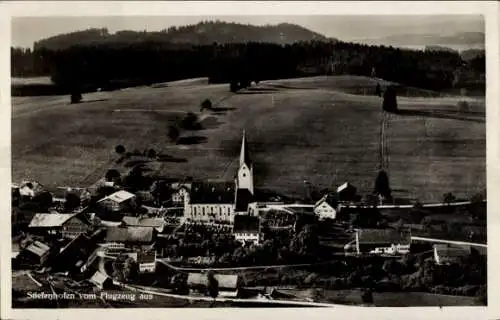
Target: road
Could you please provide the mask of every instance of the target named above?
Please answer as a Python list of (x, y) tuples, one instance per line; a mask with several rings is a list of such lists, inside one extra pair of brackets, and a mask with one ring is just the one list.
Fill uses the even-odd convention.
[(463, 245), (481, 247), (487, 248), (487, 244), (473, 243), (470, 242), (456, 241), (441, 239), (429, 238), (425, 237), (411, 236), (411, 240), (414, 241), (420, 241), (429, 242), (442, 243), (459, 245)]
[(291, 305), (299, 307), (346, 307), (346, 308), (351, 306), (344, 305), (321, 303), (311, 302), (307, 302), (288, 300), (275, 300), (253, 299), (222, 298), (218, 298), (214, 299), (210, 297), (202, 297), (204, 296), (197, 297), (181, 295), (178, 295), (160, 292), (153, 290), (149, 290), (129, 285), (122, 285), (122, 287), (133, 291), (155, 295), (160, 296), (175, 298), (193, 301), (208, 301), (213, 302), (214, 300), (217, 302), (229, 302), (244, 303), (246, 304), (251, 303), (262, 304), (260, 303), (273, 304), (278, 304), (290, 306)]

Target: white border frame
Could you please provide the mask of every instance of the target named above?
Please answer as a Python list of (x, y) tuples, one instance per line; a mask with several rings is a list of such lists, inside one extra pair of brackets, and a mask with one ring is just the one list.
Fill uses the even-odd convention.
[(269, 1), (251, 2), (225, 1), (221, 2), (187, 1), (150, 2), (146, 1), (14, 1), (0, 3), (0, 63), (0, 108), (3, 133), (0, 137), (0, 162), (1, 191), (4, 209), (0, 216), (1, 258), (1, 296), (0, 318), (7, 319), (85, 319), (102, 316), (103, 309), (68, 309), (46, 310), (11, 309), (10, 230), (10, 183), (11, 179), (10, 138), (10, 57), (11, 29), (10, 18), (17, 16), (165, 16), (181, 15), (185, 16), (208, 15), (373, 15), (389, 14), (406, 15), (461, 14), (480, 14), (485, 16), (487, 69), (487, 91), (486, 95), (487, 165), (488, 215), (488, 293), (489, 307), (409, 308), (369, 308), (337, 307), (330, 309), (317, 308), (313, 309), (232, 309), (227, 308), (217, 309), (106, 309), (106, 317), (154, 318), (167, 317), (171, 318), (224, 319), (245, 318), (250, 319), (274, 317), (289, 318), (328, 318), (336, 316), (348, 319), (375, 318), (398, 319), (402, 318), (425, 319), (448, 317), (452, 319), (479, 319), (500, 317), (500, 308), (494, 304), (499, 298), (500, 275), (495, 272), (495, 262), (500, 262), (500, 237), (498, 231), (500, 200), (495, 196), (499, 182), (500, 156), (498, 148), (499, 74), (499, 4), (495, 1), (385, 1), (317, 1)]

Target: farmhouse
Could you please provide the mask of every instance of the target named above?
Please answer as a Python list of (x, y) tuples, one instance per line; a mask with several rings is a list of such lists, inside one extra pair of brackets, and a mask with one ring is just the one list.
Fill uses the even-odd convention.
[(462, 258), (466, 257), (471, 254), (470, 247), (468, 250), (462, 247), (453, 247), (449, 245), (443, 244), (437, 244), (433, 246), (435, 263), (438, 265), (445, 265), (455, 263), (459, 263)]
[(114, 193), (98, 201), (98, 204), (103, 207), (112, 212), (121, 212), (134, 211), (136, 207), (135, 198), (136, 198), (135, 194), (122, 190)]
[(16, 263), (21, 266), (33, 266), (42, 265), (46, 263), (50, 257), (52, 253), (51, 247), (46, 244), (39, 241), (34, 241), (17, 255), (16, 259)]
[(138, 217), (124, 216), (126, 217), (123, 217), (122, 221), (125, 226), (140, 227), (150, 227), (155, 228), (155, 229), (158, 233), (162, 233), (165, 225), (166, 223), (164, 219), (160, 218), (156, 218)]
[[(239, 285), (239, 280), (238, 275), (231, 275), (215, 274), (214, 277), (218, 281), (219, 289), (219, 296), (228, 297), (237, 297), (238, 293)], [(187, 286), (193, 291), (201, 292), (206, 293), (208, 286), (208, 278), (207, 274), (199, 273), (188, 273)]]
[(107, 231), (105, 239), (105, 247), (115, 249), (134, 248), (149, 249), (153, 246), (155, 240), (156, 234), (156, 230), (152, 227), (109, 227)]
[(315, 204), (314, 209), (315, 214), (321, 219), (319, 220), (328, 219), (335, 219), (337, 214), (337, 201), (331, 196), (327, 194), (327, 195), (324, 196)]
[(260, 230), (260, 218), (255, 216), (247, 215), (235, 215), (234, 219), (233, 234), (236, 240), (244, 244), (249, 242), (256, 245), (260, 243), (262, 236)]
[(79, 235), (87, 231), (90, 223), (83, 213), (62, 214), (58, 213), (36, 213), (28, 226), (31, 233), (49, 235), (56, 235), (71, 239), (75, 238)]
[(356, 251), (359, 254), (363, 254), (367, 253), (374, 254), (406, 254), (410, 252), (411, 238), (411, 233), (408, 231), (398, 231), (394, 229), (361, 229), (356, 231), (356, 237), (355, 241)]

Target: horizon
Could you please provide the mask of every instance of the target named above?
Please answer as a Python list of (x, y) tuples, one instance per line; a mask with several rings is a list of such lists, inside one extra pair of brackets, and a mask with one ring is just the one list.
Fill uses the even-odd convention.
[[(12, 47), (33, 48), (35, 42), (44, 39), (61, 34), (70, 33), (93, 28), (106, 28), (111, 33), (125, 30), (155, 32), (174, 26), (194, 25), (203, 21), (218, 21), (230, 23), (247, 24), (256, 26), (275, 25), (283, 23), (295, 24), (327, 37), (349, 42), (359, 42), (392, 45), (383, 38), (404, 35), (414, 35), (418, 36), (427, 35), (443, 36), (467, 32), (479, 32), (484, 33), (484, 18), (479, 15), (413, 15), (409, 16), (399, 15), (314, 15), (264, 16), (250, 15), (248, 16), (106, 16), (82, 17), (16, 17), (12, 19), (11, 42)], [(421, 45), (416, 43), (411, 45)]]

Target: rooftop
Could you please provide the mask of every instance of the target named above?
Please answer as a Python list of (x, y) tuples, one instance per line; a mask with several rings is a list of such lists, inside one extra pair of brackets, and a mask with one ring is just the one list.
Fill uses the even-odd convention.
[(193, 182), (192, 185), (190, 197), (190, 202), (193, 204), (230, 204), (234, 203), (235, 195), (235, 186), (234, 182), (222, 181), (209, 181), (203, 182), (199, 181), (197, 182)]
[(162, 228), (165, 224), (165, 220), (162, 218), (146, 218), (148, 217), (143, 218), (139, 217), (125, 216), (122, 220), (126, 225), (130, 226), (147, 227)]
[(443, 257), (452, 258), (458, 258), (462, 257), (467, 256), (471, 253), (470, 250), (464, 249), (466, 248), (456, 247), (452, 247), (448, 245), (444, 244), (435, 244), (434, 248), (439, 256)]
[(36, 241), (34, 242), (25, 249), (29, 251), (40, 257), (44, 256), (46, 254), (50, 251), (50, 247), (42, 242)]
[(400, 232), (394, 229), (361, 229), (357, 232), (360, 245), (361, 244), (409, 244), (411, 241), (411, 236), (410, 232), (406, 231)]
[(118, 203), (121, 203), (135, 197), (135, 195), (131, 193), (124, 190), (120, 190), (100, 200), (99, 202), (103, 201), (108, 200)]
[(354, 186), (347, 182), (345, 182), (345, 183), (338, 187), (337, 189), (337, 193), (341, 192), (348, 189), (357, 189)]
[(70, 214), (52, 213), (37, 213), (30, 222), (29, 227), (44, 227), (48, 228), (53, 227), (59, 227), (72, 218), (77, 215), (74, 213)]
[(107, 229), (106, 242), (117, 242), (140, 243), (149, 243), (153, 241), (154, 228), (150, 227), (111, 227)]

